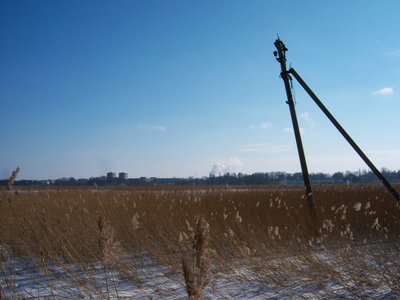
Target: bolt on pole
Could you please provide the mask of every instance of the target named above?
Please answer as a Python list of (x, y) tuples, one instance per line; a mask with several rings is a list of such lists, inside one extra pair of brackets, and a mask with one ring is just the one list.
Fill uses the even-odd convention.
[(281, 67), (281, 71), (280, 76), (283, 79), (287, 96), (287, 102), (286, 102), (289, 106), (292, 122), (294, 132), (301, 166), (304, 183), (305, 185), (306, 195), (311, 217), (315, 226), (317, 223), (317, 215), (311, 185), (310, 179), (303, 147), (302, 142), (300, 131), (298, 124), (297, 117), (290, 84), (291, 77), (290, 76), (286, 66), (286, 53), (287, 49), (282, 41), (278, 38), (274, 44), (277, 50), (274, 54)]

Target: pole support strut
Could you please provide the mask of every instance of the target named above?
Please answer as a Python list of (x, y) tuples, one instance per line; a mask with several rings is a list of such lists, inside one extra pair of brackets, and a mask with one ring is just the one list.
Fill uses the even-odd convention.
[(386, 179), (383, 175), (375, 166), (350, 136), (324, 105), (314, 93), (308, 86), (297, 72), (291, 67), (288, 72), (294, 76), (295, 78), (308, 94), (341, 134), (368, 166), (397, 201), (400, 201), (400, 196), (399, 194)]

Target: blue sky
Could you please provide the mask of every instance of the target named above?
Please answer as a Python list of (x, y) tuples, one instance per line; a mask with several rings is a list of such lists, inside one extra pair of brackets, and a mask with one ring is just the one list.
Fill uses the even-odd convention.
[[(103, 175), (108, 171), (127, 171), (130, 177), (148, 176), (167, 177), (205, 176), (212, 170), (250, 173), (255, 172), (282, 171), (295, 172), (300, 170), (283, 83), (279, 76), (279, 66), (272, 54), (277, 32), (288, 48), (287, 59), (375, 164), (379, 168), (400, 169), (400, 142), (397, 123), (400, 110), (400, 1), (9, 1), (0, 1), (0, 38), (2, 42), (0, 61), (0, 127), (2, 134), (0, 141), (0, 178), (8, 178), (15, 166), (21, 166), (20, 179), (48, 179), (73, 176), (77, 178)], [(303, 131), (303, 140), (310, 172), (326, 172), (368, 169), (302, 90), (299, 85), (295, 83), (296, 108)]]

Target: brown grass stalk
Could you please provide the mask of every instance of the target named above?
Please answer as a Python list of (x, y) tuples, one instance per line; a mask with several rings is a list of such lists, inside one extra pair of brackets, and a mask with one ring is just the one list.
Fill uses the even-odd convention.
[(205, 221), (203, 217), (199, 217), (197, 221), (195, 233), (192, 246), (193, 250), (192, 256), (188, 258), (182, 257), (182, 268), (186, 285), (186, 290), (190, 299), (195, 300), (202, 299), (204, 289), (209, 283), (211, 279), (209, 244), (209, 224)]
[(16, 178), (20, 170), (20, 169), (18, 166), (12, 173), (8, 181), (7, 189), (10, 190), (12, 190), (13, 189), (13, 185)]

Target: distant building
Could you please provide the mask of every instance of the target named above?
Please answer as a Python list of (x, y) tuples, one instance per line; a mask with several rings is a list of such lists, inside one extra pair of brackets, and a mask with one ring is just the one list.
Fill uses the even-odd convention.
[(108, 182), (115, 180), (116, 176), (116, 173), (112, 172), (108, 172), (107, 175), (107, 181), (110, 181)]
[(122, 172), (120, 172), (118, 177), (120, 181), (121, 180), (127, 180), (128, 178), (128, 173)]
[(141, 177), (139, 179), (140, 183), (143, 183), (141, 184), (145, 183), (149, 183), (153, 180), (151, 178)]

